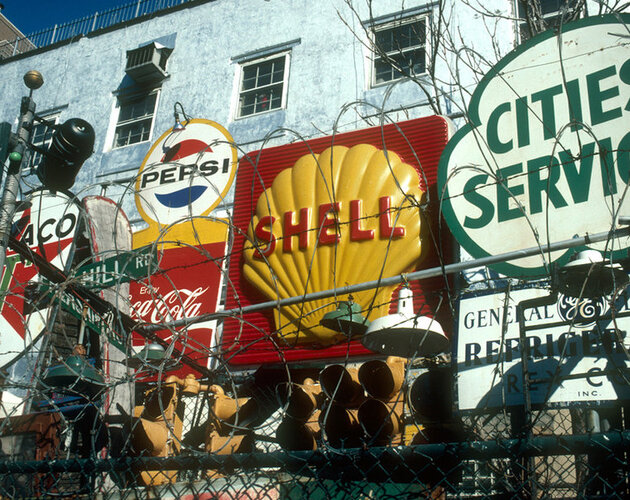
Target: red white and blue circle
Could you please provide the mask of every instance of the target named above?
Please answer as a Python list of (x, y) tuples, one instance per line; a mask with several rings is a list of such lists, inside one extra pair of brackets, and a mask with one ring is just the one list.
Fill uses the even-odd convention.
[(149, 222), (154, 221), (161, 225), (168, 225), (184, 221), (191, 217), (207, 214), (217, 206), (226, 195), (234, 179), (237, 157), (232, 138), (222, 126), (207, 120), (195, 119), (184, 123), (186, 129), (179, 131), (169, 130), (151, 147), (142, 164), (136, 182), (136, 204), (143, 218)]

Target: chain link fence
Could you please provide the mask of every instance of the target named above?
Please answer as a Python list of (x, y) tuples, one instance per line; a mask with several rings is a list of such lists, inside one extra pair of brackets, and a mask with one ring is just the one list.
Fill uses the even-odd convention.
[[(452, 387), (455, 381), (448, 358), (443, 357), (430, 363), (391, 358), (344, 365), (329, 365), (322, 370), (265, 368), (236, 377), (219, 371), (213, 383), (193, 376), (161, 378), (149, 369), (148, 381), (136, 380), (136, 403), (133, 414), (104, 412), (109, 387), (91, 392), (75, 383), (51, 392), (42, 386), (29, 413), (0, 420), (0, 441), (2, 445), (0, 498), (64, 497), (91, 498), (570, 498), (627, 498), (630, 493), (628, 454), (630, 439), (627, 410), (622, 406), (532, 409), (532, 426), (525, 425), (522, 406), (459, 416), (453, 409)], [(600, 432), (593, 432), (595, 420)]]

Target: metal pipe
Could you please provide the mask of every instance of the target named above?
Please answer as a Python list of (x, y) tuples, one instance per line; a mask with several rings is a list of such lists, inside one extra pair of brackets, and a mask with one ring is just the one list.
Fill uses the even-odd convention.
[[(516, 311), (519, 327), (519, 335), (521, 355), (522, 381), (522, 390), (524, 401), (523, 409), (515, 409), (514, 411), (523, 411), (523, 428), (518, 429), (518, 435), (529, 440), (532, 435), (532, 410), (530, 388), (530, 376), (528, 363), (529, 355), (529, 343), (526, 334), (526, 326), (524, 316), (524, 312), (528, 309), (554, 304), (557, 302), (557, 293), (554, 292), (547, 296), (537, 297), (521, 301), (516, 305)], [(524, 461), (524, 466), (523, 471), (525, 475), (525, 480), (529, 485), (530, 488), (529, 493), (531, 497), (537, 497), (537, 486), (535, 478), (535, 464), (532, 457), (527, 457)]]
[(18, 161), (10, 161), (1, 201), (0, 204), (0, 273), (4, 269), (8, 244), (15, 210), (17, 196), (20, 184), (22, 164), (29, 158), (29, 154), (26, 144), (28, 143), (34, 119), (35, 107), (35, 103), (30, 96), (21, 98), (20, 120), (17, 132), (17, 143), (13, 149), (12, 154), (17, 152), (20, 156)]
[(460, 460), (475, 460), (486, 461), (492, 458), (504, 458), (584, 454), (607, 451), (610, 455), (630, 449), (630, 431), (613, 431), (608, 433), (552, 436), (538, 436), (527, 439), (509, 439), (452, 443), (440, 443), (395, 447), (353, 448), (345, 449), (344, 453), (328, 452), (324, 450), (236, 454), (231, 455), (203, 454), (169, 457), (126, 457), (120, 458), (25, 461), (21, 462), (5, 460), (0, 461), (0, 474), (50, 472), (79, 472), (88, 470), (98, 472), (129, 470), (172, 470), (219, 469), (226, 466), (237, 467), (243, 470), (254, 470), (263, 467), (285, 468), (289, 467), (322, 466), (343, 470), (344, 466), (355, 467), (357, 463), (367, 464), (371, 461), (382, 464), (384, 457), (393, 467), (402, 464), (410, 465), (447, 455), (456, 457)]
[(255, 312), (299, 303), (312, 300), (323, 299), (401, 283), (405, 281), (420, 280), (463, 271), (496, 263), (510, 261), (544, 253), (567, 249), (607, 240), (611, 238), (630, 236), (630, 227), (623, 227), (613, 230), (569, 239), (546, 245), (542, 245), (481, 258), (417, 271), (410, 273), (358, 284), (271, 301), (263, 302), (233, 309), (225, 310), (157, 325), (147, 324), (140, 324), (137, 328), (146, 332), (157, 331), (167, 328), (177, 328), (201, 322)]

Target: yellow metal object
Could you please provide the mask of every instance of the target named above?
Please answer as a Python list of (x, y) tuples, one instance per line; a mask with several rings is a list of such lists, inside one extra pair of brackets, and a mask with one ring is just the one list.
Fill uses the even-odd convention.
[(401, 389), (404, 381), (405, 373), (405, 358), (390, 356), (386, 361), (378, 360), (373, 360), (363, 363), (359, 369), (358, 375), (359, 380), (365, 391), (369, 396), (384, 401), (388, 401), (397, 396)]
[(146, 245), (152, 244), (157, 242), (157, 250), (162, 251), (171, 248), (181, 247), (182, 244), (189, 245), (198, 245), (226, 241), (229, 227), (229, 221), (221, 219), (210, 219), (203, 217), (196, 217), (168, 227), (162, 227), (156, 224), (149, 225), (147, 229), (137, 232), (133, 234), (133, 248), (140, 248)]
[(404, 427), (403, 440), (403, 445), (411, 445), (416, 435), (420, 433), (424, 428), (422, 425), (416, 424), (409, 424)]
[(278, 426), (276, 432), (276, 439), (278, 443), (283, 449), (291, 451), (312, 451), (317, 449), (317, 441), (321, 438), (320, 421), (321, 411), (317, 410), (310, 415), (308, 419), (304, 421), (294, 419), (287, 415)]
[[(179, 403), (179, 382), (184, 382), (176, 377), (172, 376), (167, 378), (164, 384), (148, 391), (145, 395), (145, 405), (136, 407), (134, 411), (134, 420), (132, 425), (131, 440), (135, 453), (139, 455), (159, 457), (175, 456), (180, 453), (183, 427), (182, 414), (183, 409)], [(138, 474), (139, 483), (146, 486), (157, 485), (176, 481), (177, 470), (162, 470), (158, 471), (146, 470), (140, 470)]]
[[(245, 453), (253, 451), (254, 441), (252, 433), (242, 426), (245, 415), (256, 411), (255, 402), (249, 398), (232, 398), (226, 395), (221, 387), (217, 385), (212, 385), (207, 389), (214, 394), (210, 409), (211, 414), (206, 425), (206, 436), (205, 447), (207, 452), (223, 455), (238, 453)], [(217, 478), (224, 476), (216, 470), (207, 470), (208, 477)]]
[[(261, 292), (272, 301), (396, 275), (414, 270), (424, 257), (428, 245), (422, 245), (426, 228), (419, 208), (424, 199), (418, 172), (392, 152), (384, 152), (366, 143), (352, 147), (334, 146), (317, 155), (307, 155), (299, 159), (294, 166), (277, 175), (271, 187), (260, 196), (247, 234), (253, 245), (244, 250), (243, 275)], [(328, 345), (344, 340), (346, 336), (318, 324), (325, 314), (335, 310), (335, 302), (326, 299), (305, 302), (276, 309), (275, 319), (278, 335), (288, 343)], [(387, 314), (394, 285), (353, 294), (356, 301), (370, 320)], [(348, 300), (348, 296), (338, 296), (337, 300)]]

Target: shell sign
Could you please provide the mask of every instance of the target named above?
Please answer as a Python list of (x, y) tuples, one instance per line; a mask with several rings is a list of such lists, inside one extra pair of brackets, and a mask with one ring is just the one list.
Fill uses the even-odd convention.
[[(241, 160), (236, 183), (235, 223), (239, 227), (232, 252), (241, 257), (238, 267), (233, 261), (230, 271), (233, 287), (226, 304), (227, 309), (257, 302), (289, 298), (406, 273), (425, 265), (434, 243), (428, 238), (430, 222), (423, 215), (429, 187), (434, 184), (438, 157), (448, 138), (448, 123), (438, 116), (380, 127), (254, 152)], [(231, 363), (245, 364), (338, 357), (369, 354), (357, 342), (320, 325), (321, 317), (335, 309), (335, 301), (348, 300), (348, 295), (305, 301), (246, 318), (247, 324), (228, 319), (224, 325), (223, 346)], [(382, 287), (353, 294), (353, 299), (370, 320), (388, 314), (396, 286)]]
[[(292, 168), (283, 170), (259, 198), (247, 238), (256, 244), (244, 250), (243, 273), (248, 280), (270, 299), (283, 298), (334, 288), (338, 285), (354, 284), (411, 271), (421, 260), (423, 247), (421, 233), (426, 229), (419, 208), (424, 198), (418, 173), (411, 165), (403, 163), (395, 153), (388, 154), (366, 143), (349, 148), (335, 145), (319, 154), (308, 154), (299, 159)], [(329, 298), (275, 309), (275, 328), (285, 341), (326, 345), (343, 339), (319, 324), (323, 314), (331, 309)], [(354, 300), (363, 306), (372, 306), (371, 316), (387, 314), (391, 294), (396, 287), (390, 286), (355, 294)], [(339, 262), (337, 273), (332, 273), (335, 261)]]

